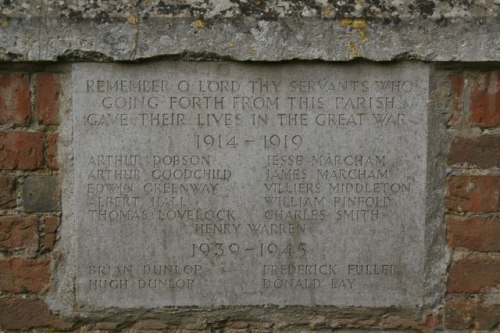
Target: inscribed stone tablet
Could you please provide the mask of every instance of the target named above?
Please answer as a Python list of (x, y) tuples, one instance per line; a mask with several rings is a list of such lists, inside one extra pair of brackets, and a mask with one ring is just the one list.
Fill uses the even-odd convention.
[(73, 87), (75, 218), (77, 225), (77, 302), (84, 307), (129, 307), (255, 305), (417, 306), (423, 304), (427, 131), (428, 68), (421, 64), (380, 65), (289, 64), (261, 64), (163, 62), (140, 65), (98, 64), (74, 64)]

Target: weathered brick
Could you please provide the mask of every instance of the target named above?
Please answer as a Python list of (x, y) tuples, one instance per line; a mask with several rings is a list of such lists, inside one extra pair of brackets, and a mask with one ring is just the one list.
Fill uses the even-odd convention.
[(425, 322), (425, 326), (431, 330), (432, 331), (441, 326), (442, 318), (441, 314), (431, 314), (429, 315), (428, 315)]
[(30, 107), (29, 84), (28, 74), (24, 73), (12, 73), (8, 74), (0, 74), (0, 124), (7, 124), (26, 125), (30, 119)]
[(183, 330), (190, 331), (202, 332), (208, 329), (208, 326), (206, 320), (198, 320), (191, 318), (187, 318), (184, 320), (182, 320), (179, 327)]
[(250, 327), (250, 323), (246, 321), (238, 320), (233, 320), (235, 321), (230, 321), (227, 323), (227, 327), (229, 328), (236, 329), (248, 329), (246, 328)]
[(446, 216), (448, 245), (451, 247), (461, 247), (476, 251), (491, 252), (500, 252), (500, 218), (498, 217), (487, 218), (479, 217), (470, 217)]
[(58, 169), (57, 156), (57, 148), (58, 134), (53, 132), (51, 132), (47, 134), (47, 166), (51, 169), (56, 170)]
[(58, 124), (59, 92), (59, 83), (57, 74), (49, 73), (38, 73), (35, 77), (35, 106), (39, 123), (47, 125), (54, 125)]
[(400, 328), (409, 329), (417, 327), (421, 325), (420, 323), (412, 319), (406, 318), (402, 318), (398, 316), (394, 316), (390, 315), (388, 316), (384, 316), (379, 322), (377, 326), (388, 329), (396, 328)]
[(444, 324), (446, 329), (459, 330), (467, 330), (471, 329), (480, 330), (491, 330), (496, 328), (500, 321), (500, 304), (487, 304), (479, 300), (472, 298), (458, 297), (460, 298), (449, 298), (445, 301), (444, 316)]
[(133, 327), (134, 329), (145, 330), (161, 330), (167, 328), (166, 324), (158, 320), (150, 319), (146, 320), (142, 320), (137, 322)]
[(36, 251), (38, 247), (38, 218), (35, 216), (2, 216), (0, 219), (0, 251), (12, 251), (19, 250)]
[(449, 179), (447, 183), (447, 190), (446, 207), (451, 210), (463, 212), (463, 211), (476, 212), (494, 212), (499, 210), (500, 200), (500, 176), (454, 176)]
[(500, 125), (500, 72), (491, 72), (479, 75), (472, 83), (470, 88), (469, 123), (482, 127), (494, 127)]
[(34, 299), (23, 299), (10, 298), (6, 299), (0, 299), (0, 329), (15, 330), (26, 330), (36, 328), (50, 328), (63, 330), (64, 329), (70, 329), (74, 325), (70, 322), (58, 317), (51, 313), (46, 304), (42, 300)]
[(450, 153), (448, 159), (448, 165), (459, 165), (474, 166), (480, 168), (500, 167), (500, 135), (484, 135), (474, 138), (457, 138), (453, 141)]
[(493, 288), (500, 289), (500, 259), (465, 259), (455, 262), (453, 262), (449, 270), (448, 277), (448, 292), (455, 293), (487, 293)]
[(22, 192), (24, 212), (48, 212), (60, 210), (60, 194), (58, 182), (56, 176), (30, 176), (25, 179)]
[(106, 321), (104, 322), (100, 322), (95, 324), (95, 328), (99, 330), (114, 330), (121, 324), (118, 322), (112, 322)]
[(451, 99), (452, 107), (452, 112), (450, 117), (448, 121), (448, 126), (455, 126), (459, 124), (463, 113), (463, 101), (464, 79), (464, 72), (454, 74), (449, 77), (451, 84), (451, 91), (452, 101)]
[(0, 175), (0, 208), (6, 209), (11, 208), (16, 208), (16, 200), (17, 196), (16, 191), (16, 182), (14, 177), (8, 176), (4, 176)]
[(50, 261), (47, 259), (23, 259), (18, 258), (14, 259), (0, 260), (0, 290), (2, 291), (18, 293), (27, 292), (41, 293), (47, 288), (50, 277)]
[(12, 169), (31, 170), (39, 168), (43, 166), (43, 142), (41, 133), (21, 131), (8, 131), (4, 132), (0, 132), (0, 169)]
[(47, 250), (51, 250), (53, 249), (57, 239), (57, 231), (59, 224), (59, 218), (55, 216), (48, 216), (43, 218), (44, 230), (45, 234), (43, 239), (43, 243), (41, 245), (42, 249)]

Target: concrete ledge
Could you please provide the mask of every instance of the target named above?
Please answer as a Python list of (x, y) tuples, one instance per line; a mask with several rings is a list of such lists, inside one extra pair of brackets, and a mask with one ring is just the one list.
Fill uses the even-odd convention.
[(170, 57), (188, 59), (203, 59), (249, 61), (315, 60), (332, 61), (347, 61), (355, 59), (378, 61), (402, 60), (480, 62), (500, 60), (500, 20), (496, 17), (450, 19), (436, 20), (428, 18), (395, 19), (339, 19), (282, 17), (271, 21), (252, 17), (197, 19), (190, 17), (150, 17), (146, 19), (132, 18), (114, 18), (104, 22), (88, 18), (75, 19), (64, 17), (39, 17), (4, 18), (0, 17), (0, 61), (81, 61), (85, 60), (102, 61), (133, 61), (146, 59)]

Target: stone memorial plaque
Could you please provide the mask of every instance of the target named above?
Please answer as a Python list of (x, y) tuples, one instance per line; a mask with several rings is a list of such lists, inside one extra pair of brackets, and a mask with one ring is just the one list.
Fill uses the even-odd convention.
[(83, 307), (123, 307), (255, 305), (416, 306), (423, 304), (425, 250), (424, 243), (427, 158), (427, 136), (428, 67), (422, 64), (410, 63), (396, 65), (295, 63), (287, 64), (241, 64), (222, 62), (181, 62), (169, 61), (141, 65), (81, 63), (73, 67), (74, 205), (77, 249), (76, 294), (78, 304)]

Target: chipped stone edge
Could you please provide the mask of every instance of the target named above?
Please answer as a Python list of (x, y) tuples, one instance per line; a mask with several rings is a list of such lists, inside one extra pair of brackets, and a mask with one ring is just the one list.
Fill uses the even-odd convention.
[(249, 61), (280, 61), (303, 60), (346, 61), (357, 59), (376, 61), (415, 60), (441, 62), (451, 61), (472, 62), (500, 61), (500, 40), (498, 36), (500, 21), (499, 17), (473, 17), (439, 21), (430, 19), (414, 18), (388, 22), (377, 18), (343, 19), (319, 18), (299, 18), (287, 17), (274, 20), (263, 20), (252, 17), (206, 19), (201, 25), (194, 18), (164, 17), (154, 17), (130, 22), (125, 19), (116, 19), (111, 22), (101, 23), (89, 19), (73, 20), (61, 17), (35, 17), (9, 18), (8, 23), (0, 29), (0, 62), (43, 61), (140, 61), (167, 58)]
[(72, 103), (72, 75), (71, 66), (65, 65), (62, 69), (60, 76), (60, 84), (62, 88), (59, 97), (60, 107), (59, 114), (60, 120), (58, 140), (58, 155), (59, 175), (61, 187), (61, 206), (62, 214), (60, 226), (58, 231), (59, 235), (57, 244), (53, 252), (54, 266), (52, 278), (52, 287), (45, 300), (50, 308), (54, 311), (58, 312), (67, 317), (74, 315), (75, 297), (75, 283), (77, 254), (76, 249), (77, 222), (74, 217), (74, 186), (73, 173), (74, 173)]
[(428, 113), (427, 166), (427, 182), (425, 243), (426, 255), (424, 270), (425, 276), (424, 293), (424, 303), (436, 312), (438, 311), (446, 289), (446, 272), (450, 258), (449, 252), (447, 248), (444, 220), (445, 208), (446, 162), (450, 139), (446, 124), (446, 113), (442, 110), (449, 110), (451, 105), (448, 100), (441, 98), (446, 93), (448, 72), (435, 66), (429, 66), (429, 92), (427, 109)]

